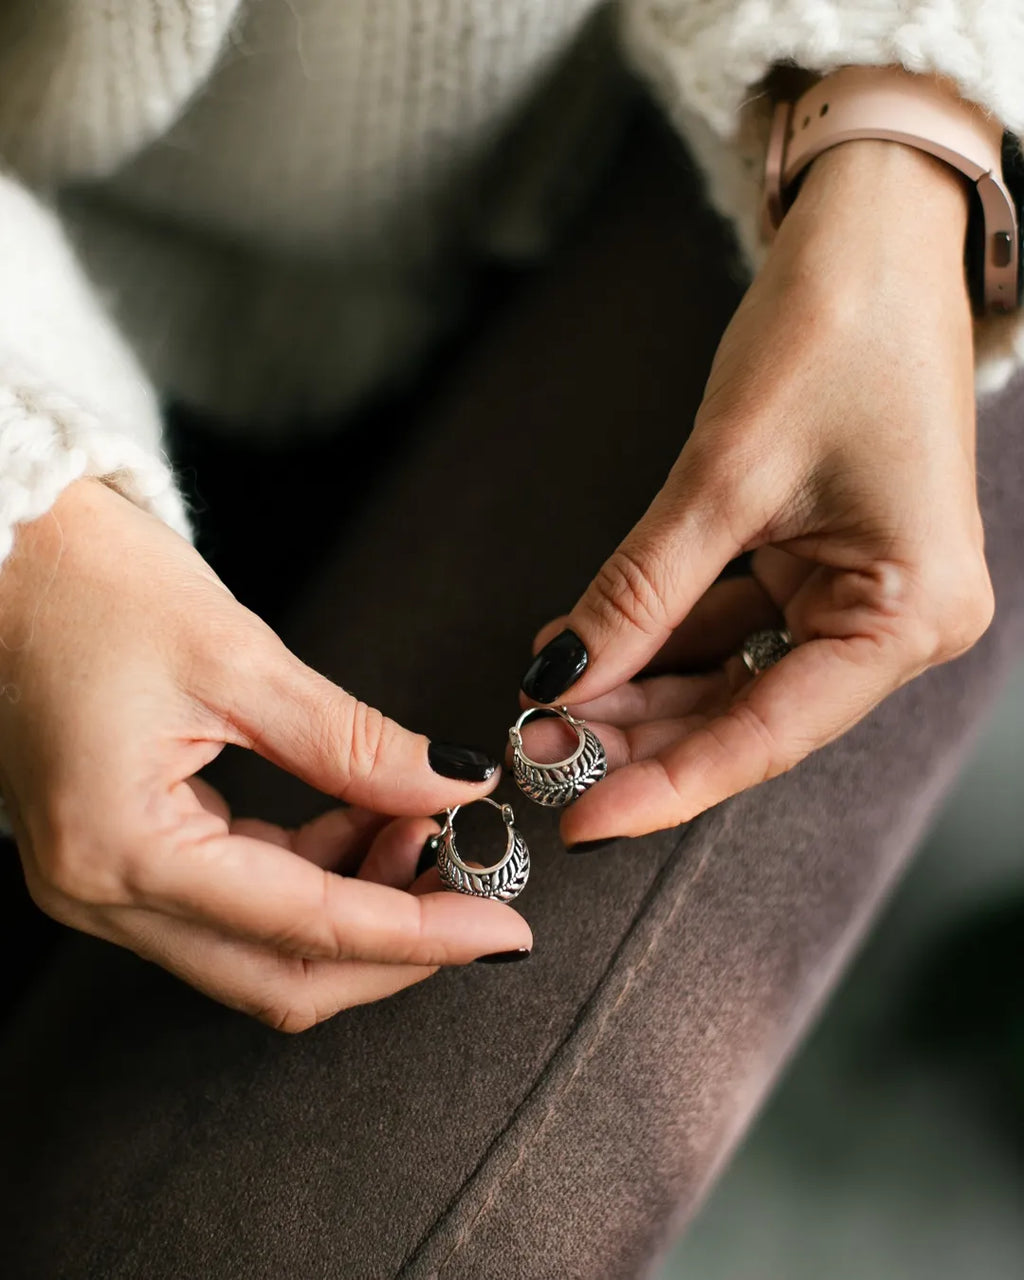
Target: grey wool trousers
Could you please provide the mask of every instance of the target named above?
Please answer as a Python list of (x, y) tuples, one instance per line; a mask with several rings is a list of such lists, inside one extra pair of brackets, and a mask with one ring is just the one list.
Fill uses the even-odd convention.
[[(1024, 643), (1024, 385), (1020, 382), (981, 410), (979, 480), (999, 609), (993, 627), (968, 655), (913, 682), (847, 735), (785, 776), (725, 803), (684, 827), (574, 857), (562, 851), (554, 814), (517, 802), (535, 866), (519, 905), (535, 930), (536, 950), (526, 963), (449, 970), (391, 999), (346, 1013), (289, 1039), (218, 1006), (129, 954), (81, 936), (64, 937), (0, 1030), (0, 1272), (10, 1280), (621, 1280), (646, 1275), (698, 1204), (846, 962), (918, 838)], [(639, 147), (568, 249), (515, 293), (457, 358), (386, 465), (292, 610), (283, 635), (303, 658), (414, 728), (500, 751), (535, 628), (567, 607), (653, 494), (686, 435), (718, 336), (736, 299), (722, 237), (672, 150)], [(265, 766), (225, 756), (216, 777), (240, 811), (297, 820), (325, 803)]]

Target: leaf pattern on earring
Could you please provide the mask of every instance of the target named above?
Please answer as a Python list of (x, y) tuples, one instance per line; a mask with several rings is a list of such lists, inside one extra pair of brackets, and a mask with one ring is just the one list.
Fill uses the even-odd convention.
[(584, 739), (579, 755), (567, 765), (557, 764), (547, 766), (529, 763), (517, 746), (513, 752), (513, 778), (523, 794), (536, 803), (548, 807), (564, 807), (606, 776), (607, 770), (607, 757), (602, 743), (589, 727), (576, 722)]
[(516, 827), (511, 826), (511, 846), (495, 866), (477, 870), (467, 866), (457, 852), (454, 845), (454, 832), (450, 827), (437, 838), (437, 867), (442, 882), (448, 889), (465, 894), (509, 902), (521, 893), (527, 882), (530, 871), (530, 855), (525, 839)]

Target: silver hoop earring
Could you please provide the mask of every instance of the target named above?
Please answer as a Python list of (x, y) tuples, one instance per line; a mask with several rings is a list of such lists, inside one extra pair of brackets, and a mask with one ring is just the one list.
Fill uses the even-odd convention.
[(442, 881), (446, 888), (465, 894), (507, 902), (518, 896), (526, 885), (530, 869), (530, 854), (525, 840), (515, 825), (514, 812), (509, 804), (501, 804), (485, 797), (481, 801), (500, 811), (506, 827), (506, 847), (503, 857), (491, 866), (477, 867), (468, 865), (459, 854), (455, 843), (454, 820), (462, 805), (446, 810), (446, 818), (441, 832), (433, 839), (438, 853), (437, 867)]
[[(539, 804), (551, 807), (565, 806), (603, 778), (607, 772), (607, 757), (601, 741), (585, 722), (576, 718), (564, 706), (530, 708), (523, 712), (508, 733), (513, 750), (512, 771), (517, 785), (527, 797)], [(557, 716), (576, 732), (578, 740), (576, 750), (564, 759), (550, 763), (536, 761), (525, 755), (520, 731), (530, 716)]]

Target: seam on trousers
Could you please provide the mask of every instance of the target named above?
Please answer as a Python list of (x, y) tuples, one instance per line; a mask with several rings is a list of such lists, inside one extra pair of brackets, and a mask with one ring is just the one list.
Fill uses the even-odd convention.
[[(544, 1084), (554, 1065), (577, 1035), (616, 972), (622, 952), (677, 867), (678, 860), (689, 844), (709, 827), (720, 825), (719, 835), (725, 834), (731, 821), (732, 804), (726, 804), (698, 817), (689, 824), (679, 841), (672, 847), (588, 997), (582, 1004), (562, 1038), (549, 1055), (533, 1083), (489, 1145), (477, 1164), (400, 1267), (395, 1280), (400, 1279), (422, 1254), (436, 1234), (438, 1227), (449, 1218), (468, 1187), (478, 1178), (522, 1113)], [(514, 1159), (495, 1179), (479, 1209), (459, 1231), (451, 1248), (437, 1267), (430, 1272), (431, 1280), (439, 1279), (480, 1222), (493, 1206), (506, 1180), (518, 1169), (536, 1138), (542, 1134), (548, 1123), (601, 1043), (606, 1028), (625, 998), (661, 935), (659, 929), (626, 972), (622, 989), (592, 1030), (589, 1043), (576, 1060), (567, 1079), (546, 1107), (538, 1123), (520, 1141)], [(669, 925), (688, 896), (688, 892), (697, 881), (717, 840), (710, 840), (683, 882), (662, 928)]]

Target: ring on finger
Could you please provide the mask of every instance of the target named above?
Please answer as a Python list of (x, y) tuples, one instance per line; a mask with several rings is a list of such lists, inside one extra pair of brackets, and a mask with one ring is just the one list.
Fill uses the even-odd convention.
[(740, 656), (751, 675), (756, 676), (769, 669), (795, 648), (792, 636), (788, 629), (771, 628), (757, 631), (748, 635), (740, 651)]

